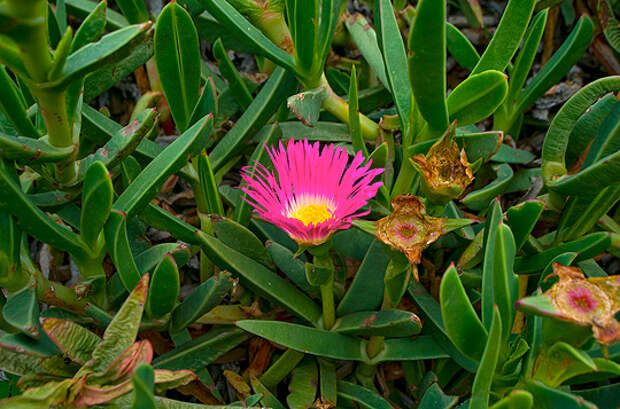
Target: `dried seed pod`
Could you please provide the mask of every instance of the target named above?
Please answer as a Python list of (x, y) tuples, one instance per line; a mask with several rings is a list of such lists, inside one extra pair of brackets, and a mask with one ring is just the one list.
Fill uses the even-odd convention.
[(421, 179), (421, 190), (424, 196), (434, 204), (444, 204), (460, 196), (468, 185), (473, 181), (474, 177), (464, 150), (460, 150), (454, 138), (456, 126), (454, 123), (444, 136), (430, 148), (426, 155), (416, 155), (409, 160), (420, 175)]
[(427, 216), (423, 202), (419, 197), (407, 195), (409, 196), (399, 196), (393, 199), (392, 206), (394, 209), (393, 213), (377, 222), (377, 235), (381, 241), (404, 253), (410, 262), (416, 264), (421, 261), (421, 251), (430, 244), (438, 239), (444, 231), (444, 224), (443, 219)]

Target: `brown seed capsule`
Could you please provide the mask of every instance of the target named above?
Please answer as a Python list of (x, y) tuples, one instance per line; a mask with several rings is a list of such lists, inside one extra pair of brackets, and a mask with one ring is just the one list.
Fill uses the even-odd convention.
[(559, 280), (547, 293), (550, 297), (555, 308), (561, 312), (562, 318), (580, 325), (587, 325), (592, 327), (594, 337), (600, 342), (606, 344), (611, 344), (620, 339), (620, 323), (615, 319), (615, 315), (620, 309), (620, 276), (601, 277), (586, 279), (580, 268), (564, 266), (558, 263), (553, 263), (554, 274), (558, 276)]
[(393, 213), (377, 222), (377, 234), (380, 240), (405, 254), (410, 262), (416, 264), (421, 261), (421, 251), (440, 237), (444, 230), (443, 222), (441, 218), (435, 218), (426, 215), (426, 210), (420, 198), (408, 195), (409, 196), (398, 196), (392, 200)]
[(455, 124), (453, 124), (444, 136), (430, 148), (426, 155), (416, 155), (409, 160), (421, 177), (421, 191), (426, 198), (435, 204), (444, 204), (462, 194), (465, 189), (474, 179), (467, 157), (464, 150), (460, 150), (454, 138)]

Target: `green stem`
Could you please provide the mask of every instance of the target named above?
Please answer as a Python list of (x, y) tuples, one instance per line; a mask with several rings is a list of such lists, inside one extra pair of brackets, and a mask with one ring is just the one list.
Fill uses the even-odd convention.
[(328, 330), (332, 328), (335, 322), (335, 317), (334, 290), (334, 285), (333, 278), (326, 284), (320, 286), (321, 297), (322, 301), (323, 315), (323, 320), (324, 328)]
[[(349, 125), (349, 104), (345, 101), (333, 91), (327, 82), (324, 74), (321, 78), (321, 86), (325, 86), (328, 92), (327, 97), (323, 102), (322, 107), (335, 116), (342, 122)], [(361, 132), (364, 139), (369, 140), (376, 140), (379, 135), (379, 125), (363, 114), (359, 113)]]
[(334, 282), (334, 266), (333, 261), (329, 253), (332, 245), (332, 241), (331, 239), (327, 242), (322, 244), (308, 249), (308, 250), (313, 256), (313, 261), (315, 265), (330, 269), (331, 271), (330, 277), (326, 283), (320, 286), (323, 315), (323, 325), (326, 330), (330, 330), (333, 326), (335, 322)]
[(383, 349), (384, 345), (384, 338), (383, 336), (379, 336), (373, 335), (375, 336), (371, 336), (367, 345), (367, 351), (368, 357), (372, 359), (373, 358), (377, 356)]
[(261, 383), (268, 388), (272, 389), (276, 387), (280, 381), (290, 373), (304, 357), (304, 353), (296, 351), (288, 348), (269, 369), (264, 373), (260, 379)]
[(403, 158), (400, 170), (392, 188), (391, 192), (391, 196), (394, 197), (400, 195), (409, 193), (410, 188), (417, 174), (417, 173), (407, 158)]
[[(30, 77), (27, 81), (37, 83), (44, 83), (48, 81), (48, 76), (52, 63), (52, 59), (49, 47), (47, 25), (47, 2), (41, 1), (24, 1), (12, 0), (7, 2), (10, 14), (16, 17), (19, 22), (16, 29), (7, 33), (19, 46), (21, 57)], [(41, 90), (35, 85), (29, 88), (36, 99), (45, 122), (48, 134), (48, 142), (54, 147), (68, 147), (74, 145), (72, 125), (67, 113), (66, 100), (66, 91), (62, 89)], [(72, 156), (66, 160), (55, 165), (57, 180), (64, 184), (72, 181), (76, 178), (75, 158)]]

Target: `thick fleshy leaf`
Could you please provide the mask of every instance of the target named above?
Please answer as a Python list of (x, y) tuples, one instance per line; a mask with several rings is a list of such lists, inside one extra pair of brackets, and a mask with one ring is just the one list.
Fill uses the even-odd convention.
[(250, 23), (230, 4), (225, 0), (216, 0), (203, 3), (208, 12), (229, 30), (231, 30), (264, 56), (292, 72), (296, 71), (293, 57), (280, 48), (272, 42), (259, 30)]
[(413, 280), (408, 289), (409, 293), (421, 311), (421, 315), (426, 329), (431, 333), (435, 343), (444, 349), (446, 353), (462, 367), (468, 371), (474, 373), (477, 368), (477, 363), (463, 355), (459, 350), (455, 348), (452, 342), (448, 337), (442, 317), (440, 304), (434, 299), (420, 283)]
[(261, 264), (225, 245), (213, 237), (197, 232), (203, 250), (219, 267), (227, 269), (242, 279), (242, 281), (283, 306), (296, 315), (310, 322), (317, 323), (321, 315), (319, 307), (313, 301), (298, 290), (294, 286), (271, 270)]
[(426, 335), (409, 338), (395, 338), (385, 340), (384, 349), (376, 356), (371, 361), (372, 365), (380, 362), (401, 361), (411, 361), (446, 358), (450, 357), (443, 347), (438, 344), (434, 337)]
[(506, 222), (511, 229), (513, 233), (515, 241), (515, 246), (517, 251), (524, 245), (543, 211), (546, 202), (539, 200), (530, 200), (511, 207), (506, 212)]
[(533, 398), (532, 394), (527, 391), (523, 390), (513, 390), (505, 397), (491, 406), (490, 409), (530, 409), (533, 404)]
[(54, 87), (63, 87), (106, 65), (118, 62), (124, 57), (130, 53), (133, 48), (143, 41), (151, 27), (152, 23), (148, 22), (141, 24), (127, 27), (113, 32), (105, 36), (98, 42), (88, 44), (79, 49), (68, 57), (63, 69), (59, 75), (59, 78), (48, 85)]
[(44, 318), (42, 324), (42, 328), (63, 353), (73, 361), (84, 365), (90, 358), (97, 345), (101, 342), (101, 338), (95, 334), (69, 320), (50, 318)]
[(346, 19), (344, 23), (352, 38), (362, 55), (375, 72), (382, 84), (389, 85), (387, 78), (382, 54), (378, 44), (377, 34), (363, 15), (358, 13)]
[(230, 247), (267, 266), (271, 265), (271, 259), (263, 243), (250, 230), (230, 219), (217, 215), (211, 215), (210, 218), (216, 236), (221, 242)]
[(472, 70), (478, 62), (480, 57), (477, 51), (467, 37), (452, 24), (448, 23), (446, 26), (447, 30), (446, 36), (447, 48), (450, 53), (458, 63), (460, 65), (468, 70)]
[(457, 121), (458, 126), (464, 126), (476, 123), (486, 118), (495, 112), (505, 99), (508, 89), (507, 77), (501, 72), (492, 70), (488, 70), (479, 74), (473, 75), (462, 82), (451, 92), (447, 99), (447, 103), (450, 121)]
[(157, 129), (158, 119), (158, 113), (153, 109), (144, 110), (133, 122), (114, 133), (112, 137), (107, 141), (103, 147), (79, 161), (78, 180), (82, 180), (91, 164), (97, 161), (101, 162), (110, 169), (114, 168), (130, 155), (133, 153), (142, 140), (150, 135)]
[(176, 263), (171, 254), (166, 254), (155, 269), (153, 273), (146, 301), (146, 310), (149, 315), (156, 318), (162, 317), (173, 310), (177, 302), (180, 288), (180, 282), (179, 271)]
[(466, 356), (477, 361), (482, 358), (484, 345), (487, 338), (487, 332), (472, 306), (469, 300), (456, 270), (453, 265), (444, 273), (441, 283), (440, 293), (441, 312), (447, 335), (448, 335), (456, 347)]
[[(542, 172), (544, 183), (552, 189), (566, 179), (573, 180), (579, 175), (566, 176), (565, 156), (571, 132), (574, 126), (582, 115), (604, 94), (620, 90), (620, 77), (607, 77), (593, 82), (584, 87), (569, 99), (555, 116), (550, 126), (544, 141), (542, 153)], [(602, 175), (593, 175), (599, 180), (592, 184), (579, 186), (582, 194), (589, 193), (596, 193), (601, 187)], [(602, 173), (608, 178), (613, 177), (615, 182), (617, 179), (613, 173)], [(594, 165), (586, 169), (591, 171), (595, 167)], [(613, 167), (613, 160), (609, 164)]]
[(159, 14), (155, 30), (155, 59), (162, 87), (176, 125), (180, 132), (184, 132), (188, 127), (191, 116), (199, 97), (200, 87), (200, 49), (197, 31), (189, 13), (177, 3), (170, 3)]
[(533, 379), (541, 382), (548, 386), (556, 388), (560, 386), (563, 382), (575, 376), (592, 372), (597, 371), (596, 365), (592, 359), (586, 352), (579, 350), (568, 344), (563, 342), (557, 342), (541, 353), (537, 360), (537, 369), (533, 377)]
[(518, 278), (513, 271), (513, 267), (516, 250), (515, 241), (510, 229), (506, 224), (500, 223), (497, 230), (494, 243), (493, 284), (493, 293), (495, 305), (499, 311), (502, 323), (502, 346), (507, 346), (511, 332), (514, 318), (514, 303), (517, 301), (519, 288)]
[(155, 369), (181, 370), (186, 369), (196, 371), (210, 364), (219, 357), (237, 346), (249, 338), (248, 334), (242, 331), (233, 327), (227, 327), (221, 326), (170, 351), (158, 357), (152, 362)]
[(475, 210), (482, 210), (487, 207), (494, 197), (501, 195), (509, 186), (509, 184), (514, 174), (512, 168), (507, 164), (492, 165), (493, 170), (497, 175), (496, 179), (484, 187), (468, 194), (462, 201), (468, 208)]
[(421, 0), (416, 9), (416, 16), (411, 30), (408, 44), (411, 55), (409, 57), (409, 78), (417, 106), (421, 114), (431, 128), (437, 133), (442, 133), (447, 129), (449, 124), (446, 97), (445, 63), (446, 59), (446, 5), (445, 1)]
[(490, 42), (475, 68), (472, 70), (472, 75), (481, 73), (488, 70), (494, 70), (503, 71), (510, 62), (517, 50), (520, 44), (534, 10), (536, 0), (510, 0), (507, 5), (499, 24)]
[(287, 106), (296, 117), (307, 127), (313, 127), (317, 124), (322, 104), (328, 96), (328, 90), (324, 87), (320, 87), (314, 89), (308, 90), (298, 94), (291, 96), (287, 99)]
[(80, 236), (91, 249), (96, 249), (98, 240), (103, 229), (103, 227), (109, 216), (114, 196), (114, 191), (111, 178), (107, 169), (103, 163), (99, 162), (94, 162), (88, 168), (85, 176), (82, 191), (82, 209), (80, 217)]
[(427, 388), (418, 407), (420, 409), (449, 409), (454, 407), (458, 401), (458, 397), (446, 395), (441, 389), (438, 383), (434, 383), (428, 388)]
[[(20, 223), (20, 227), (34, 237), (51, 246), (57, 249), (70, 252), (73, 256), (85, 259), (90, 256), (82, 244), (78, 236), (67, 227), (54, 222), (54, 220), (39, 209), (24, 195), (18, 182), (13, 168), (8, 166), (4, 160), (0, 160), (0, 198), (0, 208), (5, 209), (16, 217), (18, 221), (29, 221), (26, 223)], [(4, 198), (10, 198), (12, 199), (4, 202)]]
[[(411, 142), (410, 131), (410, 121), (412, 100), (411, 96), (412, 92), (412, 86), (404, 74), (407, 70), (407, 56), (404, 44), (401, 40), (401, 36), (394, 9), (389, 0), (377, 0), (375, 4), (374, 17), (377, 30), (378, 43), (382, 52), (386, 75), (388, 82), (383, 84), (390, 88), (400, 121), (405, 147)], [(418, 6), (418, 14), (420, 11), (420, 6)]]
[(149, 278), (148, 274), (142, 277), (135, 288), (107, 327), (103, 336), (103, 340), (94, 350), (92, 354), (92, 360), (88, 365), (92, 368), (94, 372), (102, 372), (120, 356), (125, 351), (134, 343), (140, 325), (148, 288)]
[(300, 363), (292, 372), (292, 377), (289, 386), (290, 393), (287, 397), (287, 404), (292, 409), (304, 409), (313, 406), (317, 390), (318, 382), (318, 371), (316, 361), (313, 357), (306, 357)]
[[(177, 171), (186, 163), (188, 155), (196, 154), (199, 148), (204, 144), (213, 124), (212, 116), (208, 115), (185, 132), (151, 161), (118, 198), (114, 204), (113, 209), (123, 212), (129, 217), (134, 215), (146, 205), (158, 191), (171, 174)], [(106, 235), (108, 234), (106, 227)]]
[(481, 298), (482, 321), (486, 329), (489, 330), (493, 313), (494, 303), (495, 302), (493, 282), (493, 273), (497, 230), (503, 216), (499, 198), (492, 201), (489, 206), (483, 236), (483, 247), (484, 251), (483, 256)]
[(363, 261), (358, 270), (351, 285), (343, 298), (337, 308), (338, 315), (343, 315), (361, 311), (375, 310), (380, 306), (383, 299), (384, 291), (384, 286), (383, 275), (386, 270), (389, 261), (389, 257), (384, 250), (384, 244), (376, 239), (371, 245), (366, 254)]
[(276, 343), (298, 351), (320, 356), (338, 359), (363, 361), (367, 360), (363, 351), (361, 340), (353, 337), (319, 329), (285, 322), (273, 321), (244, 320), (237, 322), (237, 326), (251, 333)]
[(376, 392), (370, 390), (361, 386), (345, 381), (338, 381), (338, 395), (343, 398), (354, 401), (364, 408), (369, 409), (391, 409), (392, 405), (380, 395)]
[(419, 334), (422, 328), (422, 324), (419, 318), (414, 314), (410, 312), (398, 310), (384, 310), (377, 312), (359, 312), (343, 316), (337, 320), (332, 330), (343, 334), (367, 336), (408, 337)]
[(7, 119), (14, 125), (19, 134), (32, 138), (36, 138), (40, 135), (27, 115), (27, 108), (24, 100), (17, 87), (6, 71), (5, 67), (0, 67), (0, 87), (5, 91), (0, 94), (0, 109), (7, 115)]
[(609, 233), (605, 232), (598, 232), (584, 236), (579, 239), (569, 242), (560, 245), (531, 256), (516, 257), (514, 265), (514, 270), (516, 274), (533, 274), (543, 270), (550, 262), (554, 258), (560, 254), (574, 251), (579, 253), (575, 262), (592, 258), (608, 249), (611, 244), (611, 238)]
[(537, 409), (554, 409), (558, 408), (573, 409), (598, 409), (597, 406), (585, 400), (579, 396), (545, 385), (541, 382), (533, 380), (528, 380), (525, 384), (529, 392), (533, 395), (535, 404)]
[(155, 375), (152, 367), (146, 363), (141, 363), (135, 370), (132, 376), (132, 380), (134, 395), (134, 399), (132, 409), (155, 409), (154, 391)]
[(582, 16), (569, 36), (562, 45), (551, 58), (528, 84), (519, 97), (516, 103), (515, 112), (520, 113), (524, 112), (529, 107), (552, 86), (560, 81), (564, 76), (581, 57), (587, 48), (591, 41), (593, 33), (593, 24), (588, 16)]
[(5, 320), (14, 327), (28, 335), (35, 338), (39, 338), (39, 307), (34, 284), (28, 285), (20, 290), (12, 294), (8, 299), (2, 310), (3, 315)]
[(174, 333), (178, 332), (182, 330), (219, 304), (228, 291), (233, 285), (232, 278), (229, 273), (223, 272), (210, 278), (195, 289), (184, 299), (182, 303), (175, 308), (172, 315), (170, 325), (170, 331)]
[(501, 339), (502, 335), (502, 324), (500, 314), (497, 308), (493, 309), (493, 317), (488, 337), (480, 363), (479, 369), (474, 379), (472, 390), (472, 397), (470, 400), (470, 409), (484, 409), (488, 408), (488, 404), (489, 396), (502, 345)]
[(80, 25), (80, 26), (76, 32), (72, 42), (72, 52), (82, 47), (87, 44), (98, 40), (104, 32), (105, 26), (107, 21), (106, 17), (107, 9), (107, 2), (99, 2), (96, 6), (88, 15)]
[(121, 10), (123, 14), (130, 24), (136, 24), (144, 22), (149, 19), (149, 14), (147, 9), (143, 0), (117, 0), (116, 2), (118, 6)]
[[(252, 103), (239, 119), (234, 126), (218, 143), (209, 155), (212, 166), (215, 172), (219, 171), (229, 160), (235, 156), (252, 134), (263, 126), (286, 98), (295, 92), (297, 86), (297, 82), (293, 75), (278, 67), (272, 74)], [(221, 1), (218, 0), (207, 3), (212, 5), (223, 3), (227, 5), (225, 0)]]

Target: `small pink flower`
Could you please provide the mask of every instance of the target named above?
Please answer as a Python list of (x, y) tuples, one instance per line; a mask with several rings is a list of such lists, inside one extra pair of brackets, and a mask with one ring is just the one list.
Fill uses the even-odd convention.
[(318, 245), (326, 241), (334, 231), (350, 227), (353, 219), (367, 215), (369, 211), (359, 211), (377, 192), (383, 182), (372, 182), (384, 169), (370, 169), (371, 161), (366, 162), (361, 152), (355, 156), (348, 167), (349, 158), (345, 149), (332, 145), (326, 146), (320, 151), (318, 142), (311, 144), (306, 140), (296, 142), (290, 138), (285, 148), (281, 141), (278, 148), (272, 147), (267, 149), (275, 169), (275, 173), (269, 170), (259, 163), (242, 168), (243, 190), (248, 196), (247, 200), (261, 218), (283, 229), (299, 244), (305, 246)]

